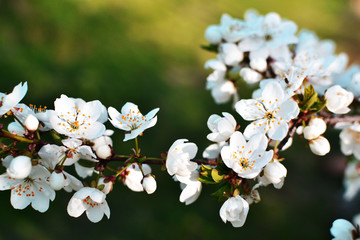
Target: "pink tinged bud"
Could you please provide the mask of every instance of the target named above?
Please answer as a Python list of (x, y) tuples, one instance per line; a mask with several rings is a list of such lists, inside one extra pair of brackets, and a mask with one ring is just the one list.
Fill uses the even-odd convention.
[(29, 114), (26, 119), (25, 122), (25, 127), (30, 131), (36, 131), (38, 129), (39, 125), (39, 121), (34, 115), (30, 114)]
[(330, 150), (330, 145), (328, 141), (325, 137), (321, 136), (319, 136), (319, 137), (309, 142), (310, 148), (313, 153), (317, 155), (322, 156), (326, 155)]
[(212, 44), (219, 44), (221, 42), (222, 38), (221, 32), (220, 31), (220, 27), (215, 25), (212, 25), (208, 27), (205, 32), (205, 39)]
[(148, 175), (143, 178), (142, 185), (145, 191), (149, 194), (150, 194), (154, 193), (157, 187), (157, 184), (155, 179), (152, 175)]
[(104, 159), (106, 159), (112, 155), (112, 153), (111, 149), (108, 145), (104, 145), (99, 147), (96, 149), (96, 154), (99, 158)]
[(65, 184), (66, 181), (65, 180), (64, 174), (62, 172), (58, 172), (54, 171), (51, 175), (49, 180), (51, 188), (53, 188), (55, 190), (59, 190), (63, 188)]
[(12, 160), (7, 170), (8, 175), (13, 178), (19, 179), (23, 179), (29, 176), (30, 172), (31, 172), (32, 166), (31, 160), (29, 157), (25, 156), (18, 156)]
[(113, 182), (111, 181), (105, 182), (104, 180), (106, 179), (102, 177), (102, 178), (99, 179), (98, 186), (103, 185), (104, 185), (104, 187), (101, 191), (106, 194), (108, 194), (111, 190), (112, 192), (113, 186)]

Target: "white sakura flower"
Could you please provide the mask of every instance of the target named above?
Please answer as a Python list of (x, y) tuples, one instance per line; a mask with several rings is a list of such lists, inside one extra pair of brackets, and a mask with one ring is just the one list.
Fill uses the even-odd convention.
[(212, 44), (219, 44), (221, 41), (222, 40), (222, 36), (220, 31), (220, 27), (216, 25), (212, 25), (208, 27), (207, 28), (205, 31), (205, 39)]
[(28, 89), (27, 82), (23, 83), (25, 84), (20, 83), (16, 86), (14, 87), (13, 91), (9, 94), (1, 93), (0, 91), (0, 116), (4, 115), (6, 113), (11, 110), (22, 100), (26, 93)]
[(341, 150), (344, 155), (348, 156), (352, 154), (354, 154), (355, 158), (359, 160), (360, 160), (360, 124), (356, 122), (356, 123), (353, 124), (343, 129), (340, 134), (340, 138)]
[(267, 84), (262, 92), (261, 98), (257, 100), (253, 99), (241, 100), (234, 105), (236, 110), (246, 121), (254, 121), (245, 128), (244, 135), (248, 140), (253, 135), (259, 133), (266, 133), (272, 140), (280, 140), (284, 138), (288, 131), (288, 122), (298, 116), (299, 112), (298, 104), (294, 100), (287, 98), (279, 83), (275, 82), (271, 82)]
[(349, 162), (346, 167), (344, 174), (344, 178), (343, 182), (345, 189), (344, 195), (343, 196), (345, 200), (349, 201), (353, 199), (359, 191), (360, 189), (360, 169), (358, 163), (353, 162)]
[(197, 180), (199, 176), (199, 172), (196, 170), (190, 173), (190, 175), (183, 177), (174, 175), (176, 179), (181, 182), (180, 185), (182, 191), (179, 198), (180, 202), (185, 203), (185, 205), (188, 205), (196, 201), (200, 195), (202, 187), (202, 186), (201, 182)]
[(65, 175), (61, 172), (59, 172), (55, 170), (55, 171), (52, 172), (50, 177), (49, 180), (50, 186), (55, 190), (59, 190), (63, 188), (64, 188), (66, 182), (65, 179)]
[(105, 145), (108, 146), (113, 146), (113, 142), (110, 136), (113, 135), (114, 131), (112, 130), (106, 130), (104, 133), (104, 135), (92, 140), (91, 142), (93, 143), (92, 149), (95, 151), (100, 147)]
[(49, 116), (50, 122), (53, 128), (59, 133), (74, 138), (80, 138), (93, 139), (101, 136), (105, 131), (104, 120), (104, 116), (108, 116), (104, 112), (105, 107), (98, 100), (87, 102), (81, 99), (70, 98), (65, 95), (61, 95), (61, 97), (56, 99), (54, 103), (55, 107), (55, 111), (53, 110), (49, 110)]
[(190, 175), (193, 170), (197, 169), (197, 163), (189, 161), (195, 157), (198, 149), (195, 144), (190, 142), (186, 139), (178, 139), (173, 143), (168, 152), (166, 162), (166, 166), (167, 170), (170, 175), (185, 176)]
[(273, 156), (273, 150), (265, 151), (267, 147), (268, 141), (264, 134), (253, 135), (247, 143), (243, 135), (239, 132), (235, 132), (231, 137), (229, 146), (224, 146), (221, 151), (221, 156), (226, 166), (230, 168), (234, 171), (241, 177), (250, 179), (256, 177), (261, 171), (264, 166), (269, 163)]
[(219, 55), (220, 59), (222, 59), (225, 64), (229, 66), (235, 66), (239, 64), (243, 59), (243, 52), (241, 52), (236, 44), (232, 43), (224, 43), (219, 45)]
[(245, 35), (246, 37), (246, 32), (242, 30), (244, 30), (246, 26), (246, 23), (238, 19), (235, 19), (231, 17), (231, 16), (227, 14), (223, 14), (221, 18), (220, 30), (222, 35), (222, 38), (227, 42), (232, 42), (230, 43), (236, 42), (243, 38)]
[(249, 84), (253, 84), (258, 82), (262, 79), (262, 75), (256, 71), (253, 70), (253, 69), (245, 67), (240, 70), (240, 75), (244, 80), (245, 82)]
[(287, 174), (287, 170), (284, 166), (284, 165), (279, 162), (278, 160), (274, 159), (274, 161), (267, 164), (264, 169), (264, 176), (270, 183), (274, 184), (275, 188), (280, 188), (283, 186), (284, 182), (284, 180)]
[(145, 191), (149, 194), (150, 194), (154, 193), (157, 187), (157, 184), (155, 179), (153, 175), (149, 174), (145, 176), (142, 181), (142, 185)]
[(347, 107), (352, 103), (354, 97), (353, 93), (348, 91), (344, 89), (338, 85), (335, 85), (330, 88), (325, 92), (326, 106), (328, 109), (330, 111), (337, 114), (344, 114), (348, 113), (351, 109)]
[(75, 193), (68, 203), (67, 210), (68, 214), (73, 217), (79, 217), (85, 210), (87, 216), (90, 221), (95, 223), (100, 221), (103, 217), (104, 213), (110, 219), (110, 210), (108, 205), (105, 199), (106, 195), (102, 192), (96, 188), (84, 187)]
[(234, 132), (235, 132), (237, 123), (233, 116), (226, 112), (222, 113), (224, 117), (222, 117), (216, 114), (211, 115), (208, 120), (207, 122), (208, 128), (213, 132), (209, 134), (208, 133), (207, 137), (210, 141), (217, 142), (227, 141)]
[(232, 197), (225, 201), (220, 210), (220, 216), (224, 223), (228, 222), (227, 221), (231, 222), (232, 226), (235, 227), (240, 227), (244, 225), (249, 209), (249, 205), (247, 201), (244, 200), (241, 196), (237, 195), (238, 196)]
[(352, 223), (344, 219), (336, 219), (333, 223), (331, 228), (330, 231), (333, 237), (334, 237), (333, 240), (354, 240), (353, 234), (355, 234), (356, 240), (360, 239), (359, 233), (358, 232)]
[[(57, 145), (55, 145), (46, 144), (42, 147), (38, 153), (40, 157), (39, 162), (42, 166), (46, 167), (50, 172), (52, 172), (51, 176), (49, 180), (52, 187), (54, 187), (54, 190), (59, 190), (63, 187), (65, 191), (70, 192), (74, 189), (76, 191), (83, 187), (83, 185), (80, 180), (79, 180), (70, 174), (64, 171), (59, 172), (55, 169), (58, 163), (64, 158), (65, 155), (66, 154), (53, 147)], [(75, 163), (75, 167), (79, 164)], [(77, 175), (81, 176), (80, 174)]]
[(15, 121), (10, 123), (8, 126), (8, 131), (13, 134), (16, 135), (20, 136), (24, 136), (26, 132), (26, 131), (22, 125), (16, 120)]
[(257, 58), (259, 59), (254, 59), (250, 60), (250, 64), (249, 64), (251, 68), (260, 72), (264, 72), (267, 68), (267, 64), (266, 60), (262, 58)]
[(122, 107), (120, 114), (116, 109), (112, 107), (108, 108), (109, 115), (111, 119), (109, 119), (113, 126), (122, 130), (129, 131), (125, 135), (124, 142), (135, 138), (144, 131), (144, 130), (154, 126), (157, 122), (157, 118), (156, 114), (159, 110), (159, 108), (154, 109), (147, 114), (148, 115), (143, 116), (140, 112), (137, 105), (132, 103), (128, 102)]
[(219, 157), (222, 147), (228, 145), (227, 142), (218, 142), (220, 143), (215, 143), (210, 145), (205, 149), (203, 153), (203, 157), (209, 159), (215, 159)]
[(30, 172), (31, 174), (32, 166), (31, 160), (29, 157), (25, 156), (18, 156), (14, 158), (13, 158), (9, 164), (9, 165), (7, 169), (7, 173), (10, 177), (18, 179), (23, 179), (29, 176)]
[(258, 58), (266, 59), (270, 56), (276, 59), (289, 58), (290, 54), (287, 45), (289, 44), (296, 43), (298, 40), (295, 34), (297, 30), (297, 27), (295, 23), (290, 21), (282, 20), (278, 14), (274, 13), (268, 13), (261, 21), (261, 25), (257, 33), (251, 35), (242, 40), (239, 44), (240, 50), (244, 52), (250, 52), (250, 59), (260, 59)]
[(126, 170), (123, 182), (129, 189), (136, 192), (140, 192), (144, 191), (144, 189), (142, 183), (141, 183), (143, 179), (143, 174), (144, 172), (144, 175), (147, 175), (151, 173), (151, 168), (150, 166), (146, 164), (142, 164), (142, 165), (143, 173), (141, 172), (141, 171), (137, 163), (132, 163)]
[(304, 138), (308, 140), (314, 139), (318, 137), (326, 131), (326, 128), (327, 126), (325, 122), (322, 118), (312, 118), (309, 122), (308, 126), (306, 126), (303, 130)]
[(41, 131), (47, 131), (52, 129), (52, 127), (49, 120), (48, 112), (46, 107), (35, 107), (37, 106), (31, 104), (28, 106), (24, 104), (20, 103), (19, 102), (12, 110), (12, 111), (17, 118), (22, 124), (26, 126), (28, 130), (33, 131), (32, 129), (38, 128)]
[(23, 179), (17, 179), (10, 177), (7, 173), (0, 175), (0, 190), (6, 190), (11, 189), (11, 195), (10, 199), (12, 206), (16, 209), (22, 209), (26, 208), (30, 204), (36, 210), (41, 212), (45, 212), (49, 207), (49, 200), (55, 200), (55, 193), (53, 189), (49, 186), (49, 180), (50, 174), (48, 170), (41, 166), (37, 165), (38, 166), (33, 166), (31, 172), (29, 176)]
[(208, 80), (206, 87), (209, 90), (211, 90), (211, 94), (214, 100), (217, 104), (220, 104), (228, 102), (231, 98), (233, 95), (235, 99), (236, 97), (237, 99), (237, 90), (233, 82), (228, 80), (219, 80), (221, 81), (213, 82), (209, 82)]
[(317, 138), (309, 141), (310, 150), (316, 155), (323, 156), (327, 154), (330, 150), (330, 145), (328, 140), (324, 137), (322, 136), (320, 136)]

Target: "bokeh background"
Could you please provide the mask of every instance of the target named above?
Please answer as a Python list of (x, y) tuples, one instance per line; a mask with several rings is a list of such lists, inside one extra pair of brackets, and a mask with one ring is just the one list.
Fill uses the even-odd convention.
[[(209, 143), (205, 136), (209, 133), (206, 125), (207, 119), (213, 113), (219, 114), (223, 111), (233, 112), (230, 104), (217, 106), (205, 88), (205, 80), (208, 73), (202, 68), (207, 59), (214, 58), (215, 54), (202, 50), (199, 45), (206, 44), (203, 34), (208, 24), (219, 24), (221, 13), (227, 13), (241, 19), (246, 9), (253, 8), (264, 14), (273, 11), (297, 23), (299, 27), (316, 31), (320, 38), (334, 40), (337, 44), (337, 52), (348, 52), (351, 62), (360, 62), (360, 0), (301, 0), (285, 1), (253, 0), (249, 1), (221, 0), (212, 1), (202, 0), (151, 0), (64, 0), (60, 1), (38, 0), (0, 0), (0, 92), (10, 92), (17, 83), (27, 81), (30, 89), (22, 102), (53, 107), (53, 101), (62, 94), (82, 98), (88, 101), (98, 99), (106, 106), (112, 106), (119, 109), (128, 101), (138, 104), (143, 114), (156, 107), (160, 107), (157, 125), (147, 131), (140, 139), (140, 148), (149, 156), (159, 156), (160, 152), (165, 152), (177, 138), (186, 138), (198, 144), (199, 148), (198, 158)], [(359, 197), (351, 202), (343, 202), (342, 174), (345, 161), (339, 151), (338, 132), (330, 131), (325, 135), (330, 139), (333, 152), (325, 157), (317, 157), (312, 154), (302, 139), (295, 140), (294, 148), (284, 153), (288, 170), (285, 186), (280, 191), (270, 187), (259, 190), (263, 201), (251, 207), (245, 226), (237, 229), (221, 221), (219, 214), (221, 204), (209, 195), (216, 190), (213, 186), (205, 186), (200, 197), (194, 204), (187, 206), (179, 202), (180, 188), (166, 173), (153, 166), (159, 189), (152, 195), (131, 192), (119, 182), (107, 197), (111, 210), (111, 218), (96, 224), (90, 223), (85, 216), (75, 219), (68, 216), (66, 207), (71, 195), (60, 191), (47, 213), (41, 214), (30, 207), (21, 211), (13, 209), (9, 201), (10, 191), (0, 192), (0, 239), (192, 239), (330, 239), (329, 228), (336, 218), (350, 218), (360, 211)], [(127, 154), (134, 142), (123, 142), (123, 132), (117, 130), (113, 136), (115, 152)], [(242, 97), (246, 98), (250, 95), (245, 86), (239, 90)], [(243, 127), (239, 114), (233, 113)]]

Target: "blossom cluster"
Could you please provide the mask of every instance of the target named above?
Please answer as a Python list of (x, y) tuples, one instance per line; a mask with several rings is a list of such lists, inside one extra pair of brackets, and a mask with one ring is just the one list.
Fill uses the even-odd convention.
[[(220, 24), (209, 26), (205, 32), (205, 39), (210, 43), (204, 49), (217, 53), (216, 58), (207, 61), (204, 68), (213, 70), (207, 78), (206, 86), (217, 104), (228, 103), (232, 98), (234, 108), (241, 118), (248, 122), (242, 134), (235, 129), (236, 122), (229, 113), (225, 113), (223, 118), (216, 115), (209, 118), (208, 126), (213, 133), (208, 135), (208, 139), (217, 143), (209, 146), (202, 156), (209, 158), (221, 158), (222, 162), (236, 173), (240, 183), (247, 179), (245, 186), (249, 185), (248, 179), (256, 180), (251, 188), (236, 188), (236, 183), (226, 198), (229, 201), (235, 197), (241, 197), (251, 203), (255, 201), (245, 193), (253, 194), (261, 186), (266, 186), (271, 183), (277, 188), (281, 188), (287, 173), (285, 166), (281, 163), (280, 152), (290, 147), (295, 134), (306, 140), (311, 151), (316, 155), (325, 156), (330, 150), (330, 142), (324, 137), (327, 127), (332, 126), (340, 130), (340, 142), (342, 154), (352, 157), (347, 165), (344, 182), (346, 189), (344, 199), (352, 200), (360, 188), (360, 126), (357, 107), (360, 97), (360, 67), (356, 65), (348, 66), (348, 56), (344, 53), (336, 54), (335, 43), (330, 40), (320, 40), (315, 33), (305, 29), (298, 31), (297, 25), (292, 21), (282, 18), (276, 13), (261, 15), (253, 10), (248, 10), (242, 19), (234, 18), (227, 14), (221, 16)], [(220, 211), (223, 220), (231, 221), (234, 226), (240, 226), (239, 221), (246, 217), (241, 209), (247, 209), (241, 204), (236, 208), (241, 210), (236, 217), (229, 213), (224, 217), (225, 211)], [(255, 89), (249, 98), (243, 100), (238, 92), (245, 84)], [(254, 160), (245, 155), (255, 151), (259, 158), (265, 156), (264, 151), (269, 153), (269, 160)], [(248, 150), (247, 145), (253, 141), (257, 143), (257, 148)], [(217, 166), (217, 171), (222, 168)]]
[[(78, 217), (85, 213), (90, 221), (97, 222), (105, 216), (110, 217), (110, 208), (106, 199), (116, 183), (121, 182), (133, 191), (151, 194), (157, 190), (157, 183), (150, 164), (161, 165), (174, 180), (180, 183), (181, 192), (179, 200), (187, 205), (196, 201), (199, 197), (203, 186), (212, 184), (218, 187), (212, 195), (223, 203), (219, 210), (220, 220), (231, 223), (234, 228), (244, 226), (251, 205), (260, 202), (259, 188), (271, 185), (278, 189), (283, 187), (287, 173), (280, 152), (291, 147), (293, 138), (297, 135), (304, 140), (314, 154), (324, 157), (330, 150), (330, 145), (324, 134), (330, 125), (340, 130), (341, 152), (352, 159), (347, 166), (344, 182), (346, 189), (344, 197), (350, 201), (360, 189), (360, 118), (355, 107), (360, 97), (360, 67), (353, 65), (347, 69), (347, 54), (335, 54), (335, 44), (328, 40), (319, 40), (315, 33), (305, 30), (297, 31), (297, 26), (293, 21), (282, 19), (277, 13), (270, 13), (263, 16), (252, 10), (245, 12), (244, 21), (224, 14), (219, 25), (210, 25), (204, 33), (210, 45), (203, 48), (217, 52), (217, 57), (206, 62), (204, 67), (214, 70), (207, 78), (206, 88), (210, 90), (216, 103), (224, 103), (233, 99), (234, 114), (224, 111), (221, 115), (213, 114), (208, 118), (207, 125), (210, 131), (206, 138), (212, 143), (202, 152), (202, 159), (196, 158), (198, 146), (186, 139), (175, 140), (166, 153), (162, 153), (160, 157), (146, 157), (138, 145), (138, 138), (157, 123), (158, 107), (143, 115), (136, 104), (126, 102), (119, 111), (113, 107), (105, 107), (99, 100), (89, 101), (62, 95), (54, 101), (54, 109), (20, 103), (28, 91), (27, 83), (17, 85), (10, 94), (0, 93), (0, 115), (14, 120), (6, 128), (0, 124), (0, 156), (4, 171), (0, 178), (0, 190), (11, 190), (10, 202), (15, 209), (23, 209), (30, 205), (37, 211), (45, 212), (56, 196), (56, 191), (74, 192), (68, 203), (67, 212), (71, 217)], [(129, 154), (115, 154), (112, 137), (114, 131), (104, 126), (108, 120), (114, 128), (124, 131), (124, 141), (134, 141), (134, 147)], [(335, 222), (331, 232), (335, 237), (358, 233), (358, 229), (343, 220)], [(240, 98), (237, 89), (245, 83), (258, 88), (245, 99)], [(75, 168), (76, 175), (69, 174), (71, 165)]]

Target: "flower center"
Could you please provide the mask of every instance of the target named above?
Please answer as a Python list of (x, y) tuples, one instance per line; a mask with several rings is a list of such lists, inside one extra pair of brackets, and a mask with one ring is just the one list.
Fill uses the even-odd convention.
[(71, 123), (70, 124), (70, 125), (72, 129), (72, 130), (76, 130), (79, 129), (80, 125), (79, 126), (79, 121), (75, 121)]
[(269, 119), (270, 121), (273, 117), (274, 119), (274, 116), (272, 112), (266, 112), (265, 114), (265, 118)]
[(273, 38), (270, 34), (266, 34), (265, 37), (266, 42), (267, 41), (271, 41)]

